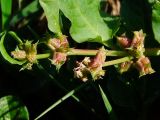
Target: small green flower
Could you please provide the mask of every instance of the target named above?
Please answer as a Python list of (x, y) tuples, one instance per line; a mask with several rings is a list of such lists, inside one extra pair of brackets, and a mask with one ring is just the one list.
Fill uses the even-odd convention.
[(15, 59), (22, 60), (26, 60), (26, 61), (21, 70), (28, 69), (30, 70), (32, 67), (33, 63), (37, 63), (37, 57), (36, 59), (37, 53), (37, 45), (38, 43), (33, 44), (32, 41), (28, 41), (28, 40), (24, 43), (19, 45), (15, 50), (16, 51), (12, 51), (11, 54)]
[(37, 61), (36, 57), (37, 53), (37, 44), (39, 43), (32, 44), (32, 41), (26, 41), (26, 43), (24, 43), (23, 48), (26, 52), (26, 57), (28, 61), (32, 63), (36, 63)]

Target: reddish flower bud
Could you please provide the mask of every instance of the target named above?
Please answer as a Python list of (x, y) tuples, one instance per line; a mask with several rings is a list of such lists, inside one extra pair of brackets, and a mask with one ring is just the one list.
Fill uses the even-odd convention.
[(78, 65), (75, 69), (74, 67), (74, 76), (81, 79), (83, 82), (84, 80), (84, 82), (88, 80), (88, 76), (90, 73), (94, 81), (95, 80), (100, 79), (103, 75), (104, 77), (105, 72), (102, 68), (103, 65), (105, 61), (106, 57), (106, 52), (104, 48), (101, 48), (97, 53), (95, 57), (92, 59), (88, 58), (90, 57), (85, 57), (83, 61), (81, 62), (77, 62), (77, 66)]
[(48, 42), (48, 46), (53, 50), (59, 52), (66, 52), (68, 50), (69, 46), (69, 44), (66, 36), (62, 35), (64, 36), (60, 36), (62, 37), (58, 39), (59, 38), (54, 38), (49, 40)]
[(140, 77), (147, 74), (151, 74), (155, 72), (152, 68), (151, 65), (150, 61), (148, 57), (142, 56), (143, 57), (139, 58), (135, 64), (135, 66), (138, 70), (140, 73)]
[(102, 67), (105, 61), (106, 57), (106, 50), (104, 48), (103, 46), (101, 49), (100, 48), (96, 55), (91, 61), (89, 65), (89, 67), (92, 77), (94, 80), (99, 79), (102, 77), (100, 76), (104, 76), (105, 73), (103, 69), (102, 71)]
[(60, 43), (60, 39), (54, 38), (52, 39), (50, 39), (48, 43), (48, 46), (53, 50), (58, 49), (56, 48), (60, 48), (61, 44)]
[(66, 53), (59, 52), (55, 52), (53, 56), (53, 59), (51, 60), (52, 62), (52, 64), (54, 64), (58, 70), (59, 70), (62, 65), (64, 64), (67, 59), (67, 57)]
[(134, 31), (134, 35), (131, 45), (132, 48), (138, 48), (136, 49), (140, 48), (144, 48), (144, 43), (145, 35), (142, 30), (138, 31)]
[(96, 55), (91, 61), (89, 65), (91, 69), (98, 68), (98, 67), (102, 67), (103, 63), (104, 64), (106, 57), (106, 51), (102, 46), (101, 50), (100, 48)]
[(118, 43), (122, 48), (126, 48), (130, 47), (131, 43), (131, 40), (125, 36), (120, 36), (122, 37), (117, 37)]

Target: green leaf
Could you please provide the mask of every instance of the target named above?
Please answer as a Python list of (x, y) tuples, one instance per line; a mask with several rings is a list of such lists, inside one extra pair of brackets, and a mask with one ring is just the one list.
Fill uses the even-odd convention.
[(155, 3), (152, 8), (152, 27), (155, 39), (160, 43), (160, 33), (159, 35), (160, 31), (160, 2), (159, 1), (155, 2)]
[(4, 41), (5, 39), (6, 33), (4, 33), (1, 38), (0, 45), (0, 50), (1, 54), (5, 60), (6, 60), (10, 63), (12, 64), (16, 64), (21, 65), (25, 63), (27, 61), (18, 61), (12, 58), (7, 52), (4, 45)]
[(99, 86), (99, 87), (101, 94), (103, 100), (106, 108), (109, 114), (112, 110), (112, 107), (107, 97), (102, 89), (100, 85)]
[(12, 0), (1, 0), (1, 4), (2, 18), (2, 30), (7, 29), (7, 28), (9, 24), (7, 23), (9, 23), (9, 19), (11, 14), (12, 6)]
[(99, 10), (100, 0), (57, 0), (40, 0), (41, 5), (43, 8), (47, 17), (48, 21), (48, 26), (51, 31), (57, 33), (62, 31), (60, 31), (59, 18), (59, 10), (61, 10), (66, 17), (71, 21), (71, 24), (70, 33), (72, 37), (75, 41), (79, 43), (86, 42), (98, 42), (102, 43), (112, 38), (112, 29), (110, 29), (108, 25), (104, 22), (102, 17), (100, 15)]
[(18, 22), (24, 18), (40, 10), (40, 8), (38, 0), (35, 0), (32, 2), (24, 8), (21, 10), (15, 15), (13, 17), (10, 22), (10, 25), (15, 26), (17, 22)]
[(79, 1), (73, 0), (68, 0), (66, 5), (66, 3), (65, 0), (60, 0), (62, 1), (61, 8), (62, 11), (65, 15), (71, 22), (72, 24), (70, 29), (70, 33), (74, 40), (75, 40), (80, 43), (88, 41), (101, 42), (108, 40), (111, 38), (111, 29), (109, 29), (105, 23), (100, 15), (99, 10), (100, 1), (98, 0), (77, 0)]
[(0, 120), (29, 120), (29, 114), (27, 109), (16, 97), (12, 96), (4, 96), (6, 97), (2, 97), (0, 100)]
[(61, 34), (60, 24), (59, 19), (59, 9), (60, 5), (59, 5), (61, 0), (39, 0), (40, 4), (43, 8), (48, 21), (48, 26), (51, 31), (57, 34)]
[(116, 120), (117, 119), (114, 113), (111, 105), (108, 99), (100, 85), (99, 86), (100, 92), (103, 100), (106, 108), (111, 120)]

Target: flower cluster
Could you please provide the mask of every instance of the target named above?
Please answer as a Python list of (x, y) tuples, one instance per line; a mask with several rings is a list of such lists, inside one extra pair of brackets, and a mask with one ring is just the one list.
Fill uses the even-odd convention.
[(37, 43), (33, 44), (32, 45), (32, 41), (27, 41), (24, 43), (19, 45), (15, 50), (16, 51), (12, 51), (11, 54), (13, 57), (14, 58), (18, 60), (22, 60), (26, 61), (25, 63), (21, 69), (22, 70), (27, 69), (31, 70), (29, 69), (33, 69), (32, 68), (33, 63), (36, 63), (37, 61), (36, 54), (37, 56)]
[(132, 64), (140, 73), (140, 77), (144, 75), (154, 73), (154, 70), (152, 69), (150, 61), (148, 57), (145, 57), (144, 52), (145, 52), (144, 43), (145, 35), (142, 30), (138, 31), (134, 31), (134, 36), (132, 40), (128, 38), (124, 35), (120, 36), (122, 37), (117, 37), (118, 44), (127, 51), (130, 55), (134, 57), (134, 60), (133, 61), (125, 62), (120, 64), (119, 67), (121, 73), (124, 72), (126, 72), (131, 66)]
[[(121, 37), (117, 37), (118, 45), (122, 48), (125, 55), (129, 55), (128, 57), (132, 56), (132, 59), (119, 59), (107, 62), (105, 62), (106, 56), (119, 51), (114, 52), (112, 51), (108, 54), (108, 51), (107, 53), (104, 47), (103, 47), (98, 50), (77, 50), (73, 48), (71, 49), (69, 48), (69, 44), (66, 36), (64, 35), (59, 36), (61, 37), (53, 38), (49, 38), (47, 42), (48, 47), (52, 50), (52, 58), (50, 59), (52, 64), (56, 66), (57, 70), (59, 70), (61, 66), (65, 63), (67, 59), (67, 55), (71, 55), (69, 54), (72, 53), (72, 55), (84, 55), (88, 54), (89, 51), (89, 55), (95, 55), (93, 58), (89, 57), (85, 57), (81, 62), (77, 62), (77, 67), (72, 71), (74, 71), (74, 75), (75, 77), (80, 79), (85, 82), (86, 81), (90, 79), (90, 78), (94, 80), (101, 79), (105, 74), (105, 70), (102, 69), (103, 66), (113, 65), (118, 64), (118, 70), (122, 73), (127, 71), (132, 67), (136, 68), (139, 72), (140, 73), (140, 77), (147, 74), (151, 74), (155, 72), (151, 67), (151, 63), (148, 57), (146, 57), (144, 53), (145, 51), (144, 45), (145, 35), (142, 30), (138, 31), (133, 31), (134, 35), (132, 39), (128, 38), (124, 33)], [(40, 58), (37, 54), (37, 45), (38, 43), (33, 44), (32, 41), (27, 41), (24, 43), (20, 43), (16, 49), (10, 53), (16, 60), (22, 61), (23, 66), (21, 70), (26, 69), (32, 69), (32, 64), (37, 63), (37, 59), (41, 59)], [(48, 55), (44, 57), (48, 58), (51, 54)]]
[(95, 80), (103, 78), (101, 77), (105, 75), (105, 71), (102, 68), (103, 65), (105, 61), (106, 57), (106, 51), (103, 47), (100, 49), (99, 50), (94, 58), (92, 59), (89, 57), (85, 57), (84, 60), (80, 61), (82, 62), (77, 62), (77, 66), (78, 67), (74, 68), (74, 75), (76, 78), (80, 78), (81, 80), (85, 82), (86, 81), (88, 80), (90, 75), (91, 75), (92, 79)]
[(51, 59), (51, 63), (56, 66), (56, 67), (58, 71), (63, 64), (64, 64), (67, 59), (67, 52), (69, 48), (69, 44), (66, 36), (64, 35), (63, 35), (59, 38), (53, 38), (49, 39), (48, 43), (47, 44), (51, 49), (53, 52), (53, 58)]

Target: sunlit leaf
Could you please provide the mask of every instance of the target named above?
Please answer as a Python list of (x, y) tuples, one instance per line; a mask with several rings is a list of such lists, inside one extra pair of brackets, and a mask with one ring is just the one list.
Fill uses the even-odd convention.
[(2, 18), (2, 28), (3, 30), (7, 28), (8, 27), (9, 19), (11, 14), (12, 6), (12, 0), (1, 0), (1, 8), (2, 14), (1, 12)]
[(57, 34), (61, 34), (61, 32), (59, 20), (59, 9), (60, 5), (59, 5), (61, 0), (39, 0), (41, 5), (43, 8), (48, 21), (48, 26), (51, 31)]
[(12, 96), (4, 96), (6, 97), (2, 97), (0, 100), (0, 120), (29, 120), (29, 114), (27, 109), (26, 106), (23, 105), (16, 97)]
[(160, 43), (160, 2), (158, 1), (156, 1), (152, 8), (152, 27), (154, 34), (155, 39)]
[(102, 20), (104, 19), (100, 16), (99, 9), (100, 1), (98, 0), (77, 0), (79, 1), (73, 0), (40, 0), (41, 5), (43, 8), (47, 17), (48, 21), (48, 26), (51, 31), (57, 33), (57, 34), (61, 32), (59, 22), (59, 10), (61, 10), (66, 17), (71, 21), (71, 24), (70, 33), (72, 37), (75, 41), (79, 43), (86, 42), (98, 42), (102, 43), (112, 38), (112, 29)]

